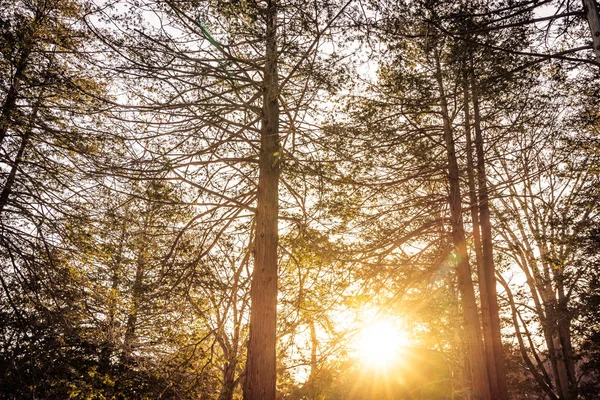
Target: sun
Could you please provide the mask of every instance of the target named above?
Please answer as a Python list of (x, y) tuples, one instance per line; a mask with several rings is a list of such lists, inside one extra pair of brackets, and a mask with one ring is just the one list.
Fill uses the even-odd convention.
[(357, 348), (361, 363), (370, 368), (384, 369), (389, 367), (398, 362), (400, 350), (408, 344), (407, 334), (400, 329), (391, 321), (385, 321), (379, 321), (369, 325), (362, 329), (357, 339)]

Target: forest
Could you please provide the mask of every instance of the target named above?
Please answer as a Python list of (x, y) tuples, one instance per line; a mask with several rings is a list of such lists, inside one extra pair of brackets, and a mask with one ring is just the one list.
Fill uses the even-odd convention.
[(347, 400), (428, 399), (506, 400), (510, 399), (593, 400), (600, 396), (600, 5), (592, 0), (0, 0), (0, 399)]

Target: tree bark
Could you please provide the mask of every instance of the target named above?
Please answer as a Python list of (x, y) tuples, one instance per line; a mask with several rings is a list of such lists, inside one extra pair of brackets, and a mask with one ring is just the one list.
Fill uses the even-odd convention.
[(449, 190), (450, 190), (449, 203), (451, 216), (452, 234), (454, 249), (457, 262), (457, 269), (458, 285), (461, 296), (465, 329), (466, 348), (474, 400), (479, 400), (483, 399), (487, 400), (491, 399), (488, 376), (482, 342), (479, 320), (466, 244), (462, 213), (460, 184), (459, 179), (459, 172), (452, 129), (446, 100), (440, 63), (439, 54), (436, 52), (436, 76), (439, 88), (441, 109), (448, 162)]
[(488, 375), (490, 382), (490, 391), (493, 399), (499, 398), (499, 392), (498, 379), (495, 361), (491, 324), (487, 278), (483, 261), (479, 219), (479, 205), (478, 196), (476, 190), (473, 154), (473, 146), (471, 133), (469, 95), (468, 71), (465, 67), (463, 70), (463, 97), (464, 119), (466, 138), (467, 170), (473, 237), (473, 246), (475, 251), (479, 286), (483, 331), (484, 345)]
[(475, 143), (477, 158), (478, 184), (478, 193), (482, 248), (482, 261), (484, 270), (487, 302), (489, 309), (489, 315), (491, 334), (498, 390), (498, 399), (503, 400), (508, 399), (508, 394), (501, 335), (494, 262), (493, 256), (492, 235), (489, 206), (489, 197), (485, 167), (485, 161), (478, 94), (478, 88), (474, 72), (473, 70), (471, 75), (473, 110), (475, 134)]
[(600, 63), (600, 18), (598, 10), (598, 6), (595, 0), (582, 0), (592, 39), (593, 43), (593, 50), (596, 57), (596, 61)]
[(276, 400), (276, 334), (278, 277), (277, 264), (278, 229), (278, 195), (280, 150), (279, 137), (279, 119), (276, 29), (277, 31), (277, 8), (275, 0), (268, 0), (266, 12), (266, 48), (264, 74), (261, 137), (261, 150), (259, 156), (259, 179), (257, 200), (254, 266), (251, 287), (250, 335), (248, 346), (244, 392), (244, 400)]

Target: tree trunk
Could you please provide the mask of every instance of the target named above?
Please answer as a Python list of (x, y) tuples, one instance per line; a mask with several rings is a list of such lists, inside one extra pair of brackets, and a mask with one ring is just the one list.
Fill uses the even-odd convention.
[(278, 273), (277, 268), (278, 222), (278, 193), (280, 148), (279, 139), (279, 117), (277, 63), (276, 20), (277, 8), (274, 0), (268, 0), (266, 12), (266, 49), (264, 73), (261, 137), (261, 150), (259, 156), (259, 179), (257, 199), (255, 246), (255, 260), (251, 288), (250, 334), (248, 346), (244, 395), (244, 400), (276, 400), (276, 334)]
[(131, 355), (136, 334), (137, 320), (142, 299), (144, 273), (146, 261), (145, 260), (145, 250), (141, 249), (137, 259), (135, 276), (132, 291), (132, 297), (130, 309), (127, 317), (125, 334), (123, 343), (122, 364), (127, 367), (131, 362)]
[(26, 131), (23, 135), (17, 153), (13, 162), (8, 176), (1, 193), (0, 194), (0, 212), (1, 214), (8, 203), (9, 197), (12, 191), (18, 169), (21, 163), (26, 149), (29, 143), (29, 139), (31, 135), (33, 127), (33, 124), (37, 118), (39, 104), (36, 104), (33, 109), (28, 126), (26, 127)]
[(115, 344), (115, 321), (117, 310), (117, 300), (116, 293), (118, 292), (122, 263), (123, 253), (127, 236), (128, 213), (126, 209), (123, 219), (119, 239), (118, 249), (113, 259), (111, 282), (111, 289), (109, 301), (107, 320), (104, 334), (105, 334), (104, 342), (102, 345), (100, 357), (100, 371), (103, 373), (108, 373), (110, 369), (111, 359), (113, 355)]
[[(544, 391), (550, 400), (558, 400), (558, 397), (554, 393), (550, 384), (550, 382), (546, 377), (541, 374), (528, 356), (526, 347), (524, 343), (518, 320), (518, 312), (515, 301), (509, 286), (501, 277), (500, 282), (503, 286), (507, 294), (507, 297), (511, 308), (513, 323), (515, 330), (515, 335), (518, 341), (520, 352), (525, 363), (530, 372), (533, 376), (537, 383)], [(538, 364), (543, 372), (545, 371), (541, 359)], [(535, 354), (535, 346), (531, 346), (531, 351)]]
[(16, 101), (19, 94), (21, 83), (23, 79), (27, 65), (30, 52), (30, 45), (29, 40), (26, 40), (24, 47), (16, 67), (15, 72), (3, 104), (0, 119), (0, 144), (1, 146), (6, 136), (6, 135), (17, 106)]
[(484, 153), (478, 95), (478, 89), (474, 72), (472, 72), (471, 79), (474, 122), (475, 134), (475, 143), (477, 158), (479, 210), (481, 230), (482, 252), (482, 259), (487, 290), (487, 302), (489, 309), (489, 316), (491, 328), (491, 338), (492, 342), (498, 390), (498, 399), (503, 400), (508, 399), (508, 394), (502, 344), (497, 294), (492, 242), (492, 236), (489, 206), (489, 197), (487, 185), (487, 177), (485, 169), (485, 157)]
[(578, 395), (578, 381), (575, 370), (575, 358), (572, 347), (570, 329), (571, 317), (567, 305), (568, 300), (565, 294), (564, 287), (562, 279), (558, 279), (557, 289), (558, 295), (557, 313), (558, 333), (562, 350), (562, 357), (564, 361), (567, 374), (567, 379), (568, 383), (566, 400), (576, 399)]
[(473, 147), (471, 134), (469, 96), (468, 72), (466, 68), (463, 71), (463, 102), (465, 125), (468, 182), (474, 246), (476, 257), (480, 296), (482, 321), (483, 328), (484, 346), (488, 375), (490, 382), (490, 390), (492, 398), (496, 399), (500, 398), (497, 373), (494, 352), (491, 324), (487, 278), (484, 266), (483, 259), (479, 220), (479, 203), (476, 191), (473, 154)]
[[(510, 199), (509, 207), (518, 212), (519, 216), (515, 221), (520, 237), (513, 233), (508, 225), (504, 226), (505, 238), (517, 252), (521, 256), (515, 258), (527, 278), (526, 282), (530, 290), (537, 314), (541, 323), (542, 331), (548, 352), (549, 364), (551, 368), (552, 379), (547, 378), (549, 374), (544, 368), (540, 368), (544, 374), (547, 384), (556, 392), (556, 397), (562, 400), (572, 398), (577, 392), (576, 382), (569, 377), (570, 371), (575, 375), (575, 369), (571, 346), (570, 331), (570, 318), (566, 306), (568, 299), (563, 297), (561, 278), (562, 274), (561, 269), (549, 264), (548, 260), (552, 259), (545, 249), (548, 244), (545, 233), (540, 231), (540, 222), (536, 219), (542, 214), (533, 201), (535, 195), (531, 190), (527, 190), (532, 184), (526, 167), (523, 171), (523, 184), (526, 189), (523, 195), (512, 182), (509, 186), (510, 198), (502, 200), (506, 205)], [(559, 327), (559, 320), (563, 309), (566, 319), (561, 322), (563, 326)], [(539, 359), (534, 350), (535, 346), (530, 345), (531, 351), (537, 359)], [(539, 249), (540, 256), (536, 256), (533, 244)], [(501, 161), (505, 172), (509, 172), (506, 163)], [(552, 282), (557, 282), (557, 288), (553, 287)], [(524, 162), (528, 166), (528, 159)], [(523, 327), (527, 329), (523, 322)]]
[(482, 342), (479, 320), (465, 238), (462, 214), (461, 197), (458, 163), (456, 158), (453, 134), (444, 89), (439, 54), (436, 53), (436, 75), (440, 96), (440, 104), (443, 120), (444, 136), (446, 144), (448, 163), (449, 189), (450, 190), (449, 201), (451, 217), (452, 235), (455, 254), (457, 261), (457, 270), (458, 284), (463, 310), (467, 357), (469, 361), (469, 366), (473, 396), (475, 400), (491, 399), (489, 387), (489, 382)]
[(554, 293), (552, 288), (547, 285), (540, 285), (540, 289), (544, 309), (545, 317), (542, 321), (542, 325), (547, 348), (554, 378), (555, 385), (560, 399), (564, 400), (568, 398), (568, 380), (565, 363), (561, 360), (561, 350), (560, 341), (558, 337), (558, 329), (556, 319), (556, 309)]
[(237, 383), (235, 378), (235, 374), (237, 363), (235, 358), (226, 362), (224, 366), (223, 373), (223, 383), (222, 388), (219, 395), (219, 400), (232, 400)]
[(588, 22), (593, 43), (593, 50), (596, 57), (596, 61), (600, 63), (600, 18), (597, 5), (595, 0), (582, 0), (584, 9), (586, 13), (586, 17)]
[(310, 320), (309, 324), (311, 345), (311, 353), (310, 370), (310, 374), (307, 382), (308, 388), (308, 399), (313, 400), (317, 399), (317, 385), (316, 381), (317, 375), (317, 360), (318, 340), (316, 332), (316, 328), (314, 320)]

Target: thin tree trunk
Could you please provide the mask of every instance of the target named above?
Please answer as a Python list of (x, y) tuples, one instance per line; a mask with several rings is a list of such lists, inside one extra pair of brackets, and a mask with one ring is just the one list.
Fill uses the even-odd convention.
[(105, 334), (105, 339), (101, 349), (100, 360), (100, 371), (104, 373), (108, 373), (110, 366), (110, 361), (113, 354), (115, 342), (115, 320), (117, 308), (117, 299), (116, 295), (119, 285), (123, 253), (127, 235), (128, 212), (126, 211), (121, 226), (118, 249), (113, 260), (111, 282), (111, 291), (109, 301), (108, 313)]
[[(139, 310), (142, 300), (144, 274), (146, 266), (145, 248), (142, 248), (138, 254), (136, 265), (136, 269), (134, 281), (132, 288), (132, 296), (125, 326), (125, 333), (123, 341), (123, 346), (120, 355), (118, 370), (120, 374), (115, 381), (114, 392), (117, 393), (121, 390), (121, 386), (132, 366), (134, 358), (132, 354), (137, 332), (136, 333)], [(147, 231), (149, 225), (148, 220), (148, 211), (146, 212), (144, 227), (144, 236)]]
[[(219, 396), (219, 400), (232, 400), (234, 395), (235, 390), (240, 380), (240, 376), (236, 377), (236, 370), (238, 366), (239, 346), (242, 323), (242, 319), (244, 315), (244, 306), (245, 300), (240, 298), (238, 293), (240, 277), (243, 270), (247, 267), (254, 244), (253, 237), (251, 236), (248, 244), (248, 248), (244, 257), (237, 269), (234, 275), (231, 291), (232, 295), (228, 300), (227, 304), (223, 311), (223, 317), (225, 320), (230, 309), (232, 310), (232, 317), (234, 325), (233, 337), (231, 341), (227, 340), (226, 335), (221, 322), (219, 323), (220, 327), (217, 333), (218, 337), (217, 339), (220, 345), (226, 360), (226, 363), (223, 369), (223, 384)], [(239, 299), (242, 303), (241, 309), (237, 307)], [(250, 231), (254, 231), (254, 220)]]
[[(517, 190), (512, 182), (508, 187), (510, 194), (510, 203), (508, 207), (522, 212), (522, 219), (515, 219), (520, 238), (511, 231), (509, 227), (505, 226), (505, 233), (512, 237), (513, 247), (519, 248), (523, 258), (520, 266), (526, 277), (526, 282), (529, 287), (542, 328), (542, 330), (548, 351), (550, 364), (557, 394), (562, 398), (564, 391), (560, 376), (564, 376), (559, 367), (559, 352), (554, 343), (553, 339), (556, 329), (552, 302), (553, 292), (540, 272), (539, 263), (535, 256), (530, 242), (526, 239), (528, 235), (524, 224), (528, 225), (531, 232), (535, 229), (534, 224), (530, 221), (531, 217), (528, 209), (529, 205), (524, 202), (523, 197)], [(530, 183), (527, 170), (524, 170), (524, 185), (529, 187)], [(504, 171), (508, 174), (508, 168), (505, 162), (501, 160)]]
[(316, 375), (317, 369), (317, 360), (318, 340), (316, 332), (316, 328), (314, 320), (311, 320), (309, 324), (310, 329), (311, 341), (311, 365), (310, 363), (311, 371), (310, 376), (314, 379)]
[(593, 43), (593, 50), (596, 57), (596, 61), (600, 63), (600, 18), (598, 10), (598, 6), (595, 0), (582, 0), (584, 9), (586, 13), (586, 17), (588, 22)]
[(309, 391), (308, 396), (309, 399), (313, 400), (317, 399), (317, 385), (316, 381), (317, 371), (317, 360), (318, 340), (316, 332), (316, 328), (314, 320), (310, 320), (309, 324), (311, 345), (311, 353), (310, 370), (310, 374), (307, 382)]
[[(511, 309), (513, 322), (515, 329), (515, 334), (519, 344), (519, 348), (523, 359), (529, 370), (532, 374), (537, 383), (545, 392), (551, 400), (558, 400), (558, 398), (553, 392), (552, 388), (544, 377), (537, 369), (527, 354), (527, 350), (520, 330), (518, 318), (518, 313), (512, 293), (508, 285), (501, 277), (499, 280), (506, 292)], [(543, 365), (541, 365), (542, 371), (545, 371)], [(531, 348), (534, 353), (536, 348)], [(538, 363), (539, 366), (541, 363)]]
[[(526, 204), (526, 198), (532, 199), (534, 194), (530, 191), (523, 196), (512, 183), (508, 188), (510, 192), (510, 205), (506, 199), (502, 200), (508, 207), (519, 211), (522, 217), (515, 220), (520, 237), (514, 234), (508, 225), (504, 226), (505, 237), (518, 251), (521, 261), (517, 261), (525, 275), (527, 284), (530, 290), (541, 325), (546, 345), (548, 351), (554, 389), (559, 399), (566, 399), (569, 395), (569, 379), (568, 368), (563, 359), (563, 353), (557, 319), (558, 308), (555, 291), (551, 284), (551, 277), (541, 272), (552, 269), (549, 265), (539, 266), (548, 258), (544, 249), (545, 243), (543, 236), (534, 232), (539, 232), (537, 223), (531, 220), (540, 214), (534, 203)], [(536, 257), (526, 229), (525, 224), (534, 235), (536, 246), (540, 249), (541, 261)], [(523, 184), (526, 188), (531, 186), (527, 169), (523, 173)], [(508, 168), (505, 162), (501, 162), (505, 171), (508, 175)], [(528, 164), (526, 159), (524, 164)]]
[[(466, 380), (465, 378), (469, 373), (469, 361), (467, 358), (464, 343), (458, 329), (453, 329), (453, 342), (452, 347), (456, 349), (456, 353), (463, 356), (456, 362), (460, 367), (451, 374), (452, 378), (452, 399), (455, 398), (456, 393), (464, 393), (464, 384)], [(450, 274), (447, 279), (447, 283), (452, 296), (453, 302), (451, 310), (453, 315), (452, 322), (458, 326), (459, 324), (460, 309), (458, 304), (460, 299), (459, 294)], [(459, 381), (459, 385), (455, 384)]]
[(453, 134), (446, 100), (440, 63), (439, 54), (435, 53), (436, 75), (440, 96), (440, 103), (442, 115), (448, 162), (449, 186), (450, 193), (449, 201), (451, 216), (452, 234), (455, 254), (457, 259), (457, 268), (458, 284), (462, 302), (465, 331), (466, 347), (474, 399), (478, 400), (485, 399), (491, 399), (489, 387), (489, 382), (482, 342), (479, 320), (465, 238), (462, 214), (461, 197), (458, 163), (456, 158)]
[(280, 149), (279, 138), (279, 118), (276, 32), (277, 28), (277, 8), (275, 0), (268, 0), (266, 12), (266, 47), (263, 90), (263, 115), (261, 131), (261, 149), (259, 157), (259, 179), (257, 201), (254, 267), (251, 288), (250, 336), (248, 346), (244, 392), (244, 400), (276, 400), (276, 334), (278, 277), (277, 264), (278, 229), (278, 194)]
[(230, 360), (225, 363), (223, 373), (223, 383), (222, 388), (219, 395), (219, 400), (232, 400), (237, 383), (235, 378), (235, 374), (237, 363), (235, 358), (230, 358)]
[(139, 250), (136, 262), (136, 268), (132, 291), (131, 303), (127, 317), (125, 334), (123, 343), (122, 362), (127, 369), (132, 360), (131, 356), (133, 348), (133, 344), (136, 338), (137, 322), (142, 301), (145, 274), (147, 269), (148, 257), (148, 249), (144, 246), (150, 234), (149, 229), (153, 226), (154, 220), (154, 211), (152, 207), (147, 207), (144, 211), (144, 218), (141, 242), (142, 247)]
[(137, 259), (135, 276), (132, 291), (132, 299), (126, 323), (126, 329), (123, 343), (122, 364), (127, 368), (131, 362), (131, 355), (136, 335), (137, 320), (141, 303), (141, 299), (143, 287), (144, 272), (146, 263), (145, 256), (145, 250), (141, 249)]
[(564, 290), (564, 284), (560, 278), (557, 285), (558, 298), (557, 311), (558, 334), (559, 335), (563, 358), (566, 369), (568, 382), (567, 395), (566, 399), (569, 400), (576, 399), (578, 395), (578, 382), (575, 370), (574, 354), (572, 347), (570, 329), (570, 324), (571, 320), (569, 311), (567, 305), (567, 299)]
[(463, 69), (463, 102), (466, 139), (467, 167), (468, 182), (474, 246), (476, 257), (477, 269), (479, 284), (485, 355), (488, 374), (490, 382), (490, 390), (492, 398), (496, 399), (500, 398), (497, 373), (494, 352), (490, 313), (488, 288), (487, 281), (487, 275), (485, 271), (483, 260), (481, 238), (480, 233), (478, 197), (476, 191), (473, 154), (473, 148), (471, 132), (470, 118), (468, 72), (466, 68)]
[(489, 206), (489, 197), (487, 185), (487, 177), (485, 169), (485, 157), (484, 153), (478, 95), (478, 89), (474, 72), (472, 71), (471, 79), (474, 122), (475, 134), (475, 143), (477, 158), (479, 207), (482, 245), (482, 259), (487, 290), (490, 324), (495, 366), (498, 385), (498, 399), (503, 400), (508, 399), (508, 394), (502, 344), (498, 302), (493, 254), (492, 235)]
[(552, 367), (555, 385), (559, 394), (559, 398), (562, 400), (566, 399), (568, 395), (568, 378), (565, 365), (561, 359), (561, 349), (556, 318), (556, 311), (554, 295), (552, 289), (544, 286), (540, 288), (545, 315), (545, 318), (542, 322), (542, 326), (550, 361)]
[(33, 124), (37, 118), (39, 107), (37, 103), (33, 109), (28, 126), (26, 127), (26, 131), (23, 135), (14, 161), (12, 163), (10, 171), (1, 193), (0, 194), (0, 213), (2, 213), (7, 204), (14, 185), (18, 169), (21, 163), (31, 135), (33, 127)]
[(9, 88), (3, 104), (0, 116), (0, 146), (3, 143), (17, 107), (16, 103), (27, 66), (30, 53), (30, 44), (27, 40), (18, 62)]

